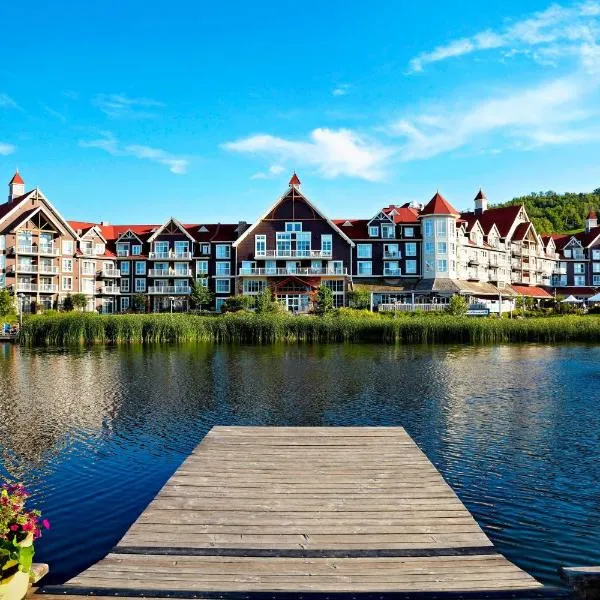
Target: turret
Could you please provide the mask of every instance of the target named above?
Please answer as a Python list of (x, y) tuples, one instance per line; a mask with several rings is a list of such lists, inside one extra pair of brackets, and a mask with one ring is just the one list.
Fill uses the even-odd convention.
[(484, 192), (480, 189), (476, 196), (474, 200), (475, 206), (475, 211), (474, 209), (475, 214), (480, 214), (484, 213), (487, 209), (487, 198)]
[(25, 183), (19, 173), (17, 168), (17, 170), (12, 178), (9, 183), (9, 188), (8, 201), (11, 202), (16, 198), (23, 195), (25, 192)]
[(598, 222), (597, 215), (595, 211), (590, 211), (586, 219), (586, 232), (588, 232), (592, 229), (598, 226)]
[(289, 186), (292, 187), (299, 188), (301, 184), (301, 183), (298, 177), (295, 172), (294, 172), (289, 182)]

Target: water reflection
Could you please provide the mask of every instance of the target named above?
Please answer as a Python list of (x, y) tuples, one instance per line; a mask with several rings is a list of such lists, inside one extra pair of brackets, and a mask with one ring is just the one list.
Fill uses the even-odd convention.
[(404, 425), (446, 477), (500, 549), (518, 564), (544, 580), (557, 584), (557, 565), (600, 563), (600, 551), (596, 542), (600, 533), (600, 463), (598, 459), (600, 420), (597, 402), (599, 348), (526, 346), (468, 348), (460, 346), (430, 348), (368, 345), (243, 347), (191, 346), (160, 348), (96, 348), (74, 352), (26, 350), (8, 344), (0, 347), (0, 475), (26, 480), (42, 509), (53, 519), (53, 531), (41, 542), (38, 557), (51, 563), (53, 581), (62, 581), (106, 554), (185, 457), (213, 424), (313, 425)]

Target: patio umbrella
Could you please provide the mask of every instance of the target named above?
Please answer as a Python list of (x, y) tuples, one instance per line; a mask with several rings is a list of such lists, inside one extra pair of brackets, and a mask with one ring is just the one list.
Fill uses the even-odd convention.
[(588, 298), (588, 302), (600, 302), (600, 293), (598, 293)]
[(561, 303), (565, 303), (576, 304), (581, 303), (584, 301), (578, 299), (572, 295), (569, 295), (568, 297), (561, 301)]

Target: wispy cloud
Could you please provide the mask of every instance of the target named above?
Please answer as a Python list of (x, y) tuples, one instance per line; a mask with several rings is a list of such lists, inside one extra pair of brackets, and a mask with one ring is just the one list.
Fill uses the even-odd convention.
[(123, 144), (110, 132), (102, 132), (102, 137), (94, 140), (81, 140), (79, 143), (80, 147), (87, 148), (95, 148), (100, 149), (114, 156), (129, 156), (167, 166), (172, 173), (180, 175), (186, 173), (189, 166), (189, 160), (183, 157), (174, 155), (164, 150), (144, 145), (132, 144), (127, 145)]
[(124, 94), (99, 94), (93, 98), (92, 104), (96, 106), (110, 118), (134, 118), (138, 119), (153, 118), (158, 116), (154, 109), (163, 107), (165, 103), (149, 98), (131, 98)]
[(224, 149), (234, 152), (265, 156), (280, 163), (290, 164), (294, 167), (307, 166), (314, 168), (325, 178), (334, 178), (340, 176), (345, 176), (374, 181), (383, 179), (385, 175), (385, 165), (392, 154), (393, 150), (352, 130), (344, 129), (333, 130), (325, 128), (317, 128), (311, 132), (308, 141), (292, 140), (266, 134), (260, 134), (223, 144)]
[(351, 87), (350, 84), (344, 83), (342, 83), (335, 87), (332, 91), (332, 95), (337, 97), (347, 95), (350, 91)]
[(16, 148), (14, 145), (2, 142), (0, 142), (0, 155), (5, 156), (9, 155), (15, 152)]
[(409, 63), (409, 72), (421, 72), (429, 64), (455, 57), (462, 56), (476, 52), (502, 48), (505, 57), (523, 54), (546, 64), (548, 55), (560, 53), (572, 53), (572, 44), (594, 43), (600, 25), (597, 19), (600, 15), (600, 2), (591, 0), (582, 4), (566, 7), (554, 3), (548, 8), (496, 31), (490, 29), (479, 32), (471, 36), (453, 40), (417, 55)]
[(16, 109), (20, 108), (16, 101), (7, 94), (0, 91), (0, 107), (3, 108)]
[(43, 104), (41, 105), (45, 112), (47, 113), (64, 124), (68, 122), (66, 116), (45, 104)]
[(268, 179), (275, 178), (285, 170), (283, 166), (275, 164), (270, 166), (266, 172), (258, 172), (251, 176), (251, 179)]

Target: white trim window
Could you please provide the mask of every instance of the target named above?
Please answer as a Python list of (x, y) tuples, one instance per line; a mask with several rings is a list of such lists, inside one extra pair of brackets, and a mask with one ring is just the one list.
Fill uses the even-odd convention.
[(222, 312), (222, 308), (226, 300), (225, 298), (216, 298), (215, 301), (215, 308), (216, 312)]
[(174, 242), (174, 250), (176, 258), (182, 258), (189, 253), (189, 241), (185, 240), (179, 240)]
[(206, 243), (202, 243), (201, 245), (200, 243), (200, 254), (205, 255), (210, 255), (210, 244)]
[(87, 261), (83, 260), (82, 263), (81, 271), (83, 275), (95, 275), (96, 271), (96, 263), (93, 261)]
[(132, 244), (131, 249), (131, 253), (132, 255), (137, 256), (141, 255), (142, 251), (142, 246), (139, 244)]
[(146, 290), (146, 279), (144, 278), (136, 278), (135, 281), (135, 291), (136, 293), (145, 292)]
[(130, 304), (130, 297), (126, 296), (128, 297), (121, 297), (120, 300), (120, 308), (122, 312), (129, 310)]
[(417, 244), (414, 242), (407, 242), (409, 243), (405, 243), (404, 250), (405, 248), (405, 256), (416, 256), (417, 254)]
[(74, 247), (73, 242), (72, 240), (63, 240), (62, 243), (62, 254), (65, 255), (73, 255), (74, 251)]
[(62, 261), (62, 268), (63, 272), (72, 273), (73, 271), (73, 259), (71, 258), (63, 258)]
[(398, 244), (384, 244), (383, 250), (383, 254), (384, 258), (400, 258), (399, 248)]
[(433, 242), (425, 242), (424, 245), (424, 250), (425, 254), (434, 254), (434, 249), (435, 247)]
[(337, 261), (328, 261), (328, 266), (327, 270), (329, 274), (343, 274), (344, 270), (343, 261), (339, 261), (335, 260)]
[(208, 260), (197, 260), (196, 263), (196, 275), (203, 275), (208, 274), (209, 270), (208, 269)]
[(414, 227), (404, 227), (404, 235), (405, 237), (409, 237), (411, 238), (415, 236), (414, 231)]
[(255, 235), (255, 256), (266, 256), (266, 234)]
[(373, 237), (376, 238), (379, 236), (379, 226), (375, 225), (370, 225), (368, 228), (368, 233), (369, 237)]
[(430, 219), (424, 219), (424, 233), (425, 237), (433, 237), (433, 232), (434, 230), (433, 225), (433, 221)]
[(231, 255), (231, 246), (228, 244), (217, 244), (215, 252), (216, 252), (216, 258), (221, 260), (226, 259), (230, 259)]
[(129, 256), (129, 249), (130, 245), (129, 242), (117, 242), (116, 246), (117, 252), (117, 256), (121, 257), (122, 256)]
[(253, 295), (261, 293), (265, 289), (266, 285), (266, 281), (259, 279), (245, 279), (243, 282), (243, 293)]
[(585, 274), (585, 263), (574, 263), (574, 274)]
[(575, 275), (574, 278), (574, 285), (577, 286), (585, 286), (585, 275)]
[(592, 269), (593, 273), (600, 273), (600, 262), (593, 262), (592, 265)]
[(600, 249), (592, 249), (592, 260), (596, 260), (600, 261)]
[(130, 273), (130, 262), (128, 261), (121, 261), (120, 264), (121, 275), (129, 275)]
[(382, 238), (387, 239), (394, 239), (395, 237), (395, 226), (390, 224), (382, 224), (381, 227), (382, 234)]
[(71, 276), (63, 276), (62, 279), (62, 290), (65, 291), (72, 291), (73, 289), (73, 277)]
[(130, 291), (130, 280), (126, 278), (127, 279), (122, 279), (120, 285), (120, 289), (121, 293), (129, 293)]
[(436, 219), (436, 234), (439, 236), (446, 236), (447, 234), (447, 220), (444, 218), (438, 218), (440, 219)]
[(216, 276), (229, 276), (230, 274), (230, 262), (226, 261), (222, 262), (217, 261), (216, 264)]
[(324, 256), (332, 256), (332, 234), (321, 234), (321, 251)]
[(405, 261), (405, 273), (408, 274), (416, 274), (417, 272), (417, 261), (413, 259), (411, 259)]
[(228, 279), (215, 279), (215, 292), (218, 294), (230, 293), (230, 279), (226, 278)]
[(366, 259), (372, 259), (372, 244), (357, 244), (357, 258)]
[(301, 232), (302, 230), (302, 223), (300, 222), (286, 222), (285, 225), (285, 232)]
[(364, 276), (368, 276), (372, 275), (372, 262), (370, 261), (358, 261), (357, 264), (357, 275)]
[(135, 264), (135, 274), (138, 275), (145, 275), (146, 273), (146, 262), (144, 261), (136, 261)]
[(598, 275), (593, 275), (593, 285), (595, 286), (599, 286), (600, 284), (600, 274)]
[(437, 268), (438, 272), (443, 273), (447, 272), (448, 267), (447, 266), (447, 260), (445, 259), (438, 259), (437, 264)]
[(401, 275), (400, 269), (398, 261), (384, 261), (384, 276), (392, 277), (396, 277)]
[(437, 252), (440, 254), (447, 254), (448, 249), (447, 246), (447, 242), (443, 241), (439, 241), (441, 242), (437, 242)]

